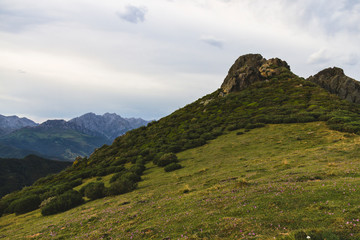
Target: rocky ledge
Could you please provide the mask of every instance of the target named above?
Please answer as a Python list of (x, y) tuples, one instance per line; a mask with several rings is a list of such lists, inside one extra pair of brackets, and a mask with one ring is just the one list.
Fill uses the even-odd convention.
[(343, 70), (340, 68), (335, 67), (331, 68), (328, 68), (321, 71), (314, 76), (310, 76), (307, 80), (317, 84), (331, 93), (338, 95), (341, 98), (349, 101), (353, 103), (360, 103), (360, 83), (357, 81), (345, 75)]
[(225, 93), (240, 91), (246, 88), (255, 82), (259, 81), (263, 81), (270, 77), (280, 74), (285, 71), (289, 71), (290, 69), (289, 65), (284, 61), (278, 58), (274, 58), (267, 60), (259, 54), (248, 54), (242, 56), (238, 58), (229, 70), (228, 74), (224, 80), (223, 84), (221, 86), (222, 91)]

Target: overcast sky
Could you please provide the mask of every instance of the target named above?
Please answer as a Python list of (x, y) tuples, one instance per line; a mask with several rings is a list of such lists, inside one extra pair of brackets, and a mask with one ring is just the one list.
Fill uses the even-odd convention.
[(141, 117), (145, 119), (158, 119), (219, 88), (230, 67), (239, 56), (249, 53), (260, 53), (266, 58), (278, 57), (288, 62), (293, 72), (301, 77), (308, 77), (327, 67), (339, 66), (349, 76), (360, 81), (360, 1), (354, 0), (170, 0), (0, 0), (0, 114), (25, 116), (38, 122), (58, 118), (69, 119), (91, 111), (98, 114), (114, 112), (124, 117)]

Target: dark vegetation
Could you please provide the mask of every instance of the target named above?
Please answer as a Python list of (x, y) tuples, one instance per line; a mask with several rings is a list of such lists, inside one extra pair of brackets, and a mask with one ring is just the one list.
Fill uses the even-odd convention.
[[(75, 186), (81, 184), (84, 179), (103, 176), (115, 173), (111, 181), (111, 187), (105, 188), (99, 184), (85, 187), (82, 192), (90, 199), (95, 199), (101, 196), (122, 194), (131, 191), (135, 188), (145, 169), (144, 164), (151, 161), (161, 167), (165, 167), (165, 171), (171, 171), (180, 168), (175, 153), (206, 144), (208, 140), (214, 139), (228, 131), (244, 129), (244, 132), (270, 124), (287, 123), (301, 123), (319, 121), (325, 121), (331, 129), (354, 133), (360, 133), (360, 107), (330, 94), (320, 87), (293, 74), (289, 71), (284, 72), (265, 81), (255, 83), (243, 91), (232, 93), (222, 96), (220, 89), (176, 111), (170, 115), (160, 120), (149, 123), (147, 127), (141, 127), (131, 131), (116, 139), (111, 146), (105, 145), (97, 150), (88, 158), (78, 158), (71, 167), (58, 174), (39, 179), (30, 187), (25, 188), (21, 191), (10, 194), (0, 201), (0, 212), (11, 213), (15, 211), (11, 207), (13, 202), (18, 199), (24, 199), (35, 194), (39, 196), (41, 201), (50, 201), (41, 211), (46, 215), (66, 210), (81, 203), (80, 198), (81, 194), (70, 190)], [(59, 203), (73, 198), (71, 202)]]
[(52, 199), (46, 204), (42, 207), (41, 212), (44, 216), (53, 214), (65, 211), (72, 208), (77, 206), (83, 203), (84, 201), (81, 194), (79, 192), (72, 190), (70, 190), (57, 196)]
[(67, 167), (71, 166), (72, 163), (68, 162), (58, 161), (54, 161), (46, 159), (34, 155), (30, 155), (22, 159), (6, 159), (0, 158), (0, 197), (14, 191), (19, 190), (24, 187), (33, 184), (36, 180), (49, 174), (55, 173), (59, 172)]

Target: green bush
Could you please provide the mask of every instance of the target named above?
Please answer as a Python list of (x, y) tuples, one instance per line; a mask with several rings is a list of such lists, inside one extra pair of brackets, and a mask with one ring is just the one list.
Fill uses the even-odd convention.
[(167, 154), (162, 155), (157, 163), (158, 166), (162, 167), (170, 164), (171, 163), (176, 163), (178, 161), (177, 156), (173, 153), (165, 153)]
[(72, 190), (70, 190), (58, 196), (52, 200), (40, 210), (43, 216), (51, 215), (54, 214), (66, 211), (72, 208), (82, 204), (84, 201), (81, 194), (79, 192)]
[(116, 195), (123, 194), (129, 192), (133, 190), (137, 187), (137, 183), (126, 178), (120, 178), (111, 184), (109, 188), (107, 190), (107, 194), (110, 195)]
[(183, 167), (179, 164), (177, 163), (172, 163), (164, 167), (165, 172), (169, 172), (174, 171)]
[(142, 164), (136, 164), (132, 166), (131, 166), (129, 170), (139, 176), (141, 176), (143, 173), (145, 169), (145, 166)]
[(17, 215), (29, 212), (34, 210), (38, 208), (41, 202), (40, 197), (37, 195), (31, 195), (20, 199), (16, 200), (11, 203), (14, 213)]
[(116, 180), (120, 178), (123, 173), (118, 173), (114, 174), (110, 179), (109, 182), (112, 183), (116, 181)]
[(8, 207), (8, 204), (4, 201), (0, 201), (0, 218), (5, 211), (5, 209), (9, 208)]
[(105, 195), (105, 188), (104, 183), (100, 182), (92, 182), (88, 184), (87, 184), (84, 189), (84, 195), (88, 198), (92, 200), (93, 200), (104, 197)]
[(134, 182), (138, 182), (141, 181), (141, 176), (138, 175), (133, 172), (126, 172), (122, 174), (120, 178), (121, 179), (127, 179)]

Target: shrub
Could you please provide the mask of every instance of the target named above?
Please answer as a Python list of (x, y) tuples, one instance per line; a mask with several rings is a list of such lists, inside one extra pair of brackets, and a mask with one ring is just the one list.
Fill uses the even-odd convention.
[(236, 124), (231, 124), (233, 125), (229, 125), (227, 128), (228, 131), (232, 131), (237, 130), (241, 127), (240, 126)]
[(13, 208), (13, 210), (16, 214), (17, 215), (29, 212), (34, 210), (38, 208), (41, 202), (40, 197), (37, 195), (32, 195), (16, 200), (13, 202), (11, 204)]
[(121, 179), (127, 179), (134, 182), (138, 182), (141, 181), (141, 176), (138, 175), (132, 172), (127, 172), (123, 174), (122, 174), (120, 178)]
[(56, 213), (63, 212), (79, 205), (83, 203), (84, 201), (80, 193), (76, 191), (72, 190), (70, 190), (58, 196), (52, 200), (41, 209), (41, 212), (43, 216), (51, 215)]
[(53, 197), (50, 197), (42, 201), (39, 207), (42, 208), (44, 207), (54, 199), (55, 199), (54, 195)]
[(105, 188), (104, 183), (100, 182), (91, 182), (85, 186), (84, 193), (85, 196), (90, 199), (93, 200), (104, 197), (105, 195)]
[(142, 164), (136, 164), (132, 166), (131, 166), (129, 170), (139, 176), (141, 176), (144, 170), (145, 170), (145, 166)]
[(107, 194), (110, 195), (116, 195), (123, 194), (129, 192), (133, 190), (137, 187), (137, 183), (126, 178), (121, 178), (116, 181), (112, 183), (108, 189)]
[(8, 207), (8, 204), (4, 201), (0, 201), (0, 218), (5, 211), (5, 209), (9, 208)]
[(76, 178), (78, 179), (73, 180), (70, 184), (72, 188), (73, 188), (82, 184), (82, 179), (80, 178)]
[(74, 187), (70, 184), (72, 183), (63, 183), (65, 184), (61, 184), (54, 187), (54, 191), (56, 192), (56, 195), (59, 195), (67, 191), (72, 189)]
[(172, 163), (164, 167), (165, 172), (169, 172), (174, 171), (183, 167), (179, 164), (177, 163)]
[(110, 179), (109, 182), (112, 183), (114, 182), (121, 177), (122, 173), (118, 173), (114, 174)]
[(177, 156), (173, 153), (168, 153), (163, 155), (162, 155), (157, 163), (158, 166), (162, 167), (167, 165), (171, 163), (176, 163), (178, 161)]

